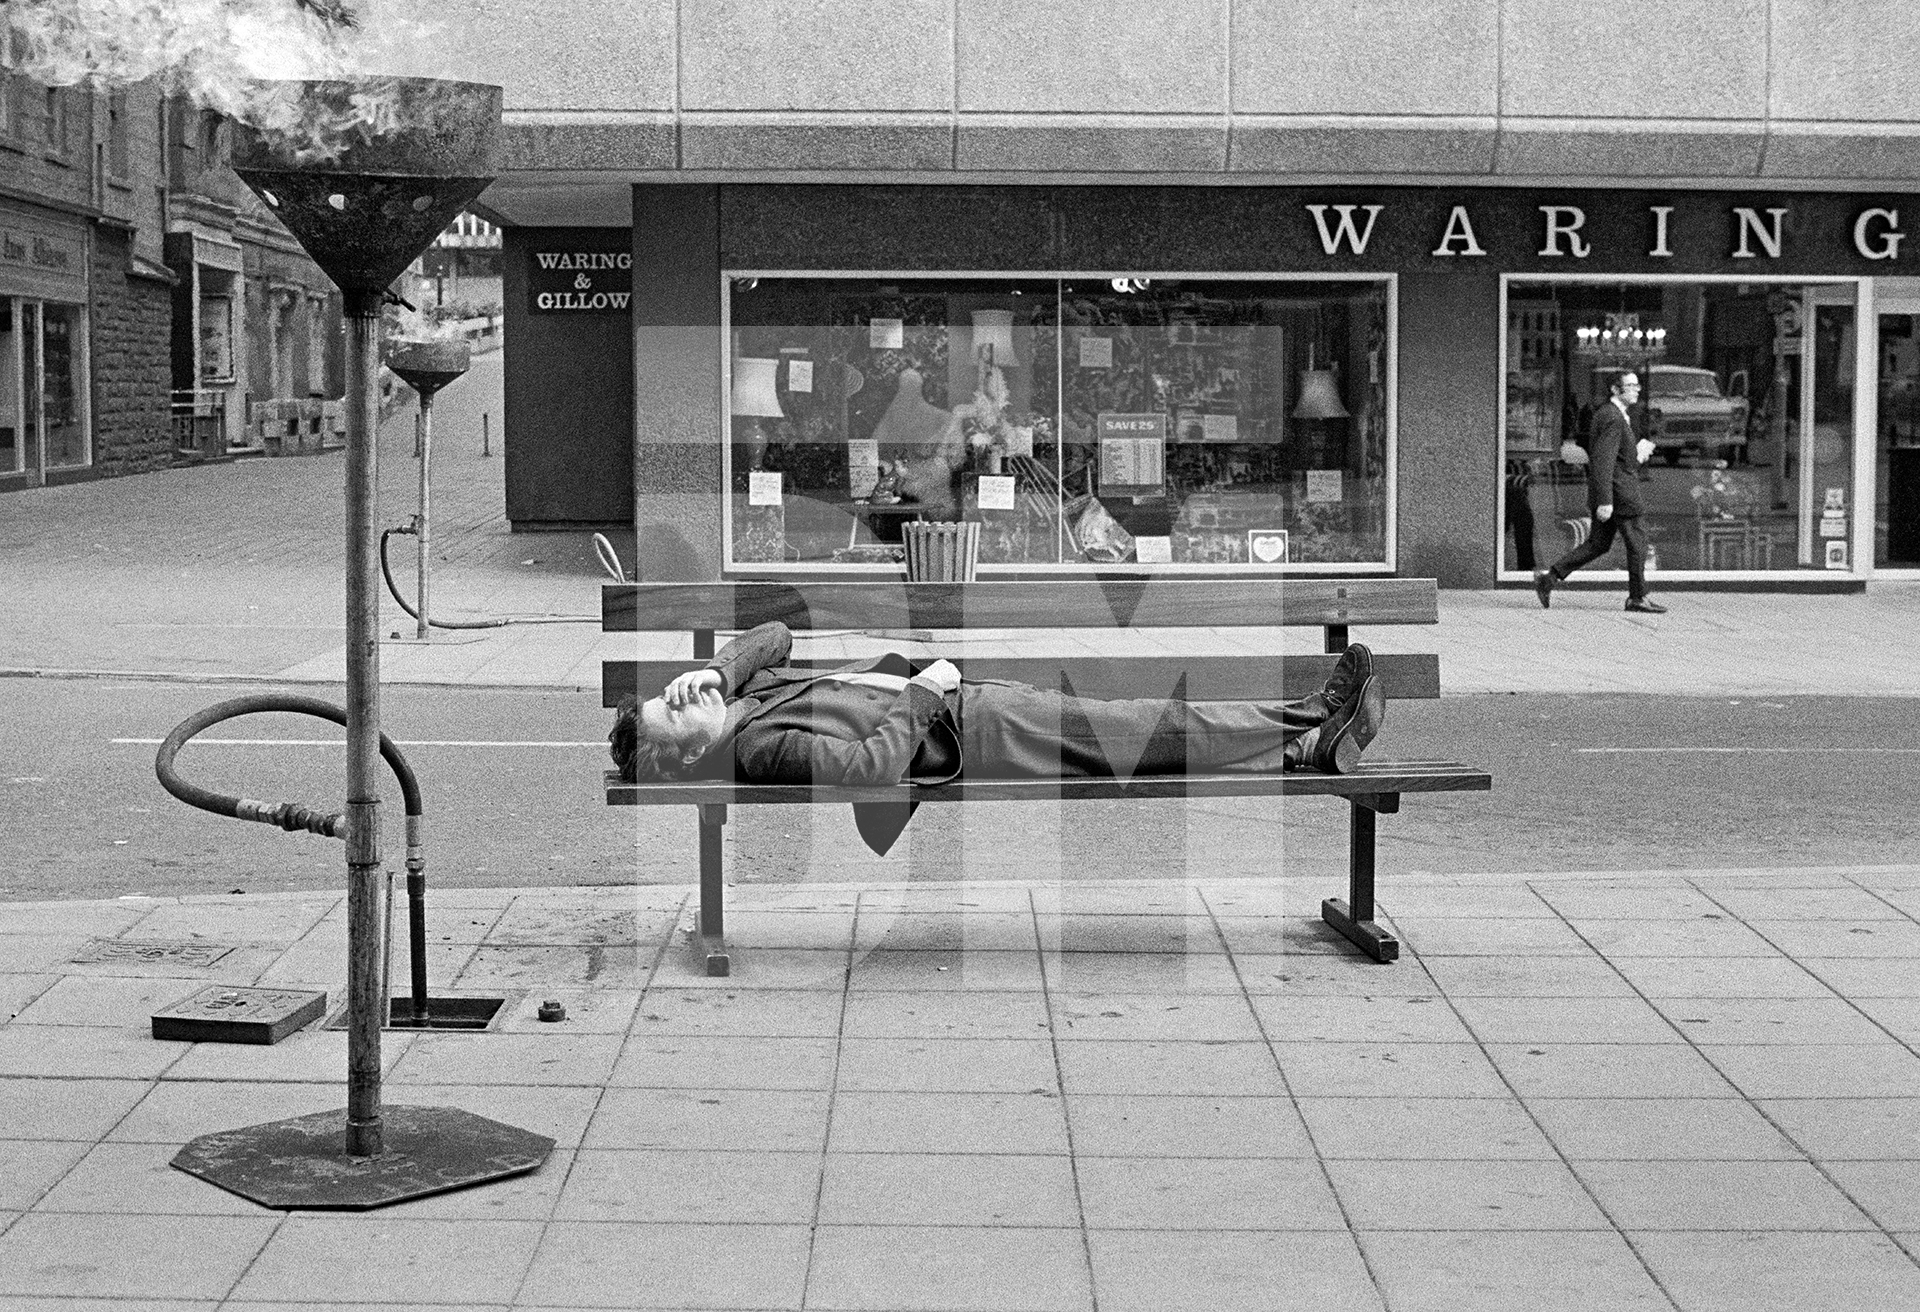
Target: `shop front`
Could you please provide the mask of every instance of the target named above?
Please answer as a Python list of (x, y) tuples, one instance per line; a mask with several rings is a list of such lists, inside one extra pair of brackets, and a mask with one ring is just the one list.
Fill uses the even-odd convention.
[[(633, 353), (617, 364), (598, 344), (609, 326), (582, 258), (614, 248), (606, 229), (506, 233), (508, 423), (540, 460), (508, 467), (509, 516), (522, 528), (605, 520), (607, 436), (583, 431), (583, 393), (601, 422), (632, 416), (635, 523), (647, 577), (842, 576), (895, 571), (908, 521), (978, 521), (981, 578), (1105, 572), (1432, 575), (1461, 588), (1520, 582), (1590, 532), (1583, 471), (1593, 414), (1628, 370), (1645, 382), (1634, 423), (1655, 445), (1643, 475), (1654, 584), (1847, 586), (1920, 560), (1920, 288), (1906, 238), (1920, 208), (1889, 195), (1468, 187), (874, 186), (685, 183), (635, 186), (630, 253), (617, 309)], [(575, 402), (548, 422), (540, 404), (558, 376)]]
[(88, 232), (82, 221), (32, 207), (0, 203), (0, 486), (6, 481), (39, 483), (60, 472), (85, 469), (92, 461), (88, 398)]

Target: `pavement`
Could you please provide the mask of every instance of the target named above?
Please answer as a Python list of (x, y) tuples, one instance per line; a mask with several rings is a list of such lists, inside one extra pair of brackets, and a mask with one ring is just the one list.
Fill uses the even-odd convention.
[[(344, 908), (338, 893), (0, 903), (0, 1309), (700, 1308), (1155, 1312), (1175, 1308), (1812, 1310), (1920, 1306), (1920, 867), (1875, 866), (1382, 877), (1381, 906), (1406, 955), (1389, 967), (1358, 960), (1316, 920), (1339, 877), (1106, 881), (1000, 869), (968, 881), (744, 883), (728, 892), (735, 975), (702, 977), (686, 940), (694, 892), (684, 886), (433, 890), (428, 961), (434, 991), (502, 996), (504, 1019), (490, 1033), (388, 1033), (383, 1048), (387, 1102), (460, 1107), (554, 1137), (555, 1155), (532, 1175), (366, 1213), (271, 1212), (167, 1165), (189, 1138), (344, 1104), (344, 1036), (315, 1026), (267, 1047), (153, 1040), (150, 1014), (211, 984), (301, 986), (344, 997)], [(341, 677), (339, 455), (250, 461), (0, 496), (0, 670), (13, 675), (328, 683)], [(1563, 592), (1544, 614), (1528, 592), (1443, 593), (1439, 626), (1377, 637), (1381, 650), (1439, 650), (1450, 695), (1531, 691), (1916, 695), (1920, 615), (1920, 589), (1892, 585), (1849, 596), (1683, 593), (1660, 619), (1623, 615), (1616, 592)], [(596, 629), (600, 572), (586, 534), (510, 534), (501, 516), (502, 456), (480, 454), (472, 414), (497, 402), (497, 365), (481, 364), (436, 407), (436, 614), (554, 620), (381, 646), (388, 681), (596, 689), (599, 660), (636, 647)], [(405, 522), (415, 486), (405, 421), (384, 434), (382, 523)], [(1313, 646), (1318, 634), (1185, 634), (1195, 644)], [(566, 1022), (534, 1018), (545, 999), (566, 1005)], [(382, 629), (412, 632), (396, 606)]]

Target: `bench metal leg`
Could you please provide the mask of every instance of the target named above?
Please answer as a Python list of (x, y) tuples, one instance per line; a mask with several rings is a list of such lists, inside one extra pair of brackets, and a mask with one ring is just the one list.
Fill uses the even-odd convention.
[(1350, 904), (1333, 898), (1323, 900), (1322, 919), (1374, 960), (1384, 964), (1398, 959), (1399, 941), (1374, 921), (1376, 810), (1391, 813), (1398, 810), (1398, 794), (1350, 798)]
[(700, 898), (696, 936), (707, 976), (726, 976), (730, 975), (730, 960), (724, 941), (723, 829), (727, 819), (727, 804), (699, 804)]

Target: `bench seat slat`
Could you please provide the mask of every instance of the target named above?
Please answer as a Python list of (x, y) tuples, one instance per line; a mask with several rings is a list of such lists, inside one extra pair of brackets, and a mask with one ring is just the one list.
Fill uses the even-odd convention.
[(1047, 779), (973, 779), (929, 787), (903, 786), (869, 789), (731, 783), (722, 781), (625, 784), (614, 771), (606, 772), (607, 801), (616, 805), (675, 805), (725, 803), (784, 804), (917, 801), (921, 803), (985, 801), (1170, 798), (1263, 795), (1322, 796), (1362, 796), (1380, 793), (1486, 791), (1492, 786), (1490, 774), (1453, 761), (1363, 762), (1359, 770), (1346, 776), (1303, 772), (1274, 775), (1232, 774), (1145, 776), (1130, 780), (1103, 778)]
[[(1044, 688), (1060, 688), (1063, 672), (1076, 694), (1098, 698), (1179, 696), (1186, 700), (1258, 700), (1275, 697), (1295, 701), (1319, 690), (1339, 658), (1318, 654), (1289, 656), (1183, 657), (949, 657), (965, 677), (1013, 680)], [(1437, 698), (1440, 694), (1439, 657), (1433, 654), (1381, 654), (1374, 656), (1374, 666), (1390, 698)], [(689, 661), (603, 661), (603, 707), (615, 707), (623, 696), (644, 688), (648, 697), (657, 694), (670, 679), (692, 667)], [(831, 668), (843, 662), (836, 659), (796, 659), (791, 664), (803, 668)]]
[(813, 629), (931, 629), (1177, 627), (1408, 624), (1437, 624), (1437, 583), (1431, 579), (1274, 579), (1256, 588), (1249, 579), (1220, 580), (1162, 576), (1151, 578), (1067, 578), (1037, 582), (914, 583), (873, 581), (836, 583), (727, 582), (610, 584), (602, 586), (603, 631), (741, 630), (779, 619), (798, 632)]

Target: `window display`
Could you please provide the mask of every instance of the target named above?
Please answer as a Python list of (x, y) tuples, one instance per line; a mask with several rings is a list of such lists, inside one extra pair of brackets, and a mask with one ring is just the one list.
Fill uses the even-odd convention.
[(1532, 571), (1584, 539), (1588, 531), (1585, 465), (1594, 418), (1618, 378), (1630, 371), (1642, 382), (1633, 428), (1654, 446), (1641, 472), (1650, 572), (1850, 568), (1856, 287), (1852, 282), (1821, 284), (1718, 281), (1511, 281), (1506, 285), (1506, 398), (1504, 420), (1504, 571)]
[(835, 278), (758, 276), (731, 279), (728, 471), (731, 563), (877, 564), (897, 561), (907, 520), (977, 521), (982, 568), (1133, 564), (1262, 569), (1293, 565), (1382, 565), (1388, 558), (1390, 353), (1389, 280)]

